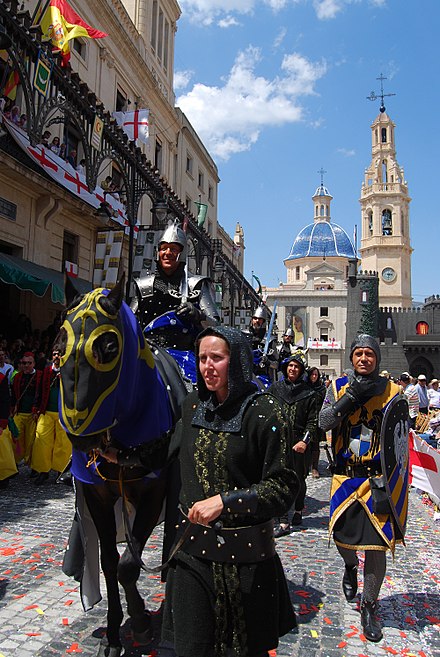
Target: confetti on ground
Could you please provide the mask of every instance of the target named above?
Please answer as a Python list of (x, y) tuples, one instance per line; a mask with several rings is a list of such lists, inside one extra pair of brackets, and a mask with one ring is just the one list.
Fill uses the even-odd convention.
[(78, 643), (74, 643), (69, 647), (71, 648), (66, 649), (66, 653), (70, 653), (68, 654), (75, 653), (80, 653), (84, 652), (79, 648), (79, 644)]
[(41, 633), (35, 632), (29, 632), (25, 634), (27, 635), (26, 636), (32, 637), (41, 636)]
[(319, 636), (317, 631), (312, 629), (310, 631), (312, 637), (314, 638), (318, 638), (318, 636)]
[(336, 646), (339, 648), (343, 648), (347, 646), (348, 645), (346, 641), (342, 641)]
[(68, 618), (63, 618), (62, 620), (62, 624), (66, 626), (70, 624), (69, 623)]

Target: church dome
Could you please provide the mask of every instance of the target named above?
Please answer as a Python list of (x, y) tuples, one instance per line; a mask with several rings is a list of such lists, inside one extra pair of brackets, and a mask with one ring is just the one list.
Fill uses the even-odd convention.
[(336, 257), (354, 258), (357, 256), (352, 242), (343, 228), (338, 225), (325, 220), (320, 220), (308, 225), (300, 231), (293, 244), (287, 260), (291, 260), (308, 257)]

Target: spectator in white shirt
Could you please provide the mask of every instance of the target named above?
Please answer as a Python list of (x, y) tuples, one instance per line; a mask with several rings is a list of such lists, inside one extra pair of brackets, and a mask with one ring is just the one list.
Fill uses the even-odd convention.
[(439, 379), (432, 379), (429, 385), (428, 392), (429, 410), (440, 410), (440, 400)]
[(424, 414), (428, 413), (429, 402), (428, 397), (428, 392), (426, 380), (426, 376), (423, 374), (419, 374), (418, 379), (418, 384), (417, 382), (416, 387), (419, 397), (419, 411)]
[(408, 402), (409, 408), (409, 418), (410, 426), (413, 430), (415, 427), (415, 423), (417, 416), (419, 412), (419, 398), (416, 386), (411, 383), (411, 378), (409, 372), (403, 372), (400, 377), (399, 382), (403, 390), (403, 394), (404, 394)]

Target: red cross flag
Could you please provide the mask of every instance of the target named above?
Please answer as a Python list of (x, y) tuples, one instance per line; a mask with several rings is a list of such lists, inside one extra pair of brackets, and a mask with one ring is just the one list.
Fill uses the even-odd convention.
[(409, 435), (410, 477), (410, 484), (415, 487), (425, 492), (433, 494), (440, 498), (440, 451), (433, 448), (425, 441), (418, 437), (416, 433), (410, 430)]
[(149, 109), (136, 109), (138, 110), (127, 112), (113, 112), (113, 116), (116, 120), (119, 126), (121, 126), (131, 141), (132, 140), (136, 141), (138, 140), (144, 143), (148, 143), (149, 135)]

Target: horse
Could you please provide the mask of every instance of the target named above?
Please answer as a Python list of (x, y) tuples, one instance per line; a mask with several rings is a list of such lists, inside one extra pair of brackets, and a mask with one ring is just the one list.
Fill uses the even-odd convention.
[[(177, 407), (187, 392), (177, 366), (172, 359), (161, 363), (160, 371), (171, 373), (173, 380), (171, 386), (162, 380), (152, 352), (132, 311), (123, 300), (124, 282), (124, 276), (112, 290), (96, 289), (82, 296), (78, 295), (69, 280), (66, 281), (66, 307), (61, 328), (53, 346), (61, 353), (61, 378), (59, 411), (60, 421), (72, 443), (72, 471), (76, 489), (76, 512), (63, 571), (81, 580), (81, 595), (85, 611), (100, 601), (97, 555), (93, 550), (90, 557), (78, 565), (74, 548), (75, 540), (90, 551), (93, 540), (89, 535), (84, 541), (86, 529), (94, 526), (99, 544), (101, 567), (105, 578), (108, 601), (106, 636), (101, 641), (98, 657), (120, 657), (122, 649), (120, 632), (123, 616), (118, 581), (124, 589), (133, 637), (140, 645), (151, 641), (151, 619), (136, 585), (142, 564), (141, 555), (146, 542), (159, 521), (169, 483), (166, 470), (147, 473), (140, 467), (125, 467), (110, 463), (102, 457), (102, 451), (109, 445), (122, 449), (157, 440), (173, 426)], [(120, 559), (117, 547), (118, 528), (115, 516), (115, 504), (121, 497), (125, 532), (128, 545)], [(169, 396), (170, 386), (179, 397), (172, 402)], [(129, 506), (133, 512), (131, 521), (127, 518)]]

